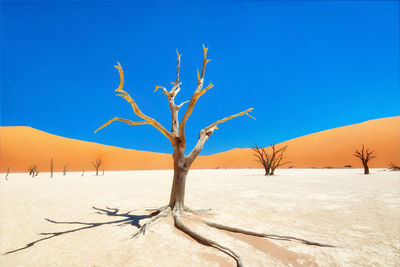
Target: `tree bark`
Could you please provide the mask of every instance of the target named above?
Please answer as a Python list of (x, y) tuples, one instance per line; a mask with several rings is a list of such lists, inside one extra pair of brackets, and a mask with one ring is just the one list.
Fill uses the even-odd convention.
[(174, 173), (169, 205), (172, 210), (179, 212), (183, 212), (184, 208), (185, 191), (186, 179), (189, 169), (186, 158), (184, 155), (184, 144), (180, 143), (179, 137), (177, 137), (175, 141), (176, 143), (175, 150), (173, 155), (174, 163)]
[(265, 172), (265, 176), (271, 175), (270, 174), (270, 168), (268, 166), (264, 166)]
[(181, 213), (184, 209), (185, 188), (186, 180), (186, 179), (188, 171), (184, 171), (179, 169), (175, 169), (174, 172), (173, 182), (171, 191), (170, 200), (169, 206), (173, 209)]
[(367, 164), (364, 164), (364, 174), (369, 174), (369, 168)]

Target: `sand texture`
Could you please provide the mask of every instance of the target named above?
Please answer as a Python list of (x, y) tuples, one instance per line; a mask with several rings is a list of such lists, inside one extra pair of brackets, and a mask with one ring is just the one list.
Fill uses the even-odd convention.
[[(211, 221), (275, 235), (296, 237), (333, 245), (335, 249), (305, 245), (296, 241), (286, 241), (245, 236), (211, 228), (190, 219), (182, 219), (193, 229), (229, 247), (241, 255), (245, 266), (399, 266), (400, 253), (400, 173), (373, 168), (370, 175), (362, 175), (362, 169), (337, 169), (329, 170), (303, 169), (277, 170), (275, 177), (265, 177), (262, 170), (194, 170), (189, 173), (186, 191), (186, 204), (193, 208), (212, 208), (217, 214), (206, 218)], [(172, 218), (166, 218), (156, 223), (142, 236), (137, 239), (130, 239), (139, 224), (143, 224), (148, 214), (144, 209), (150, 207), (158, 207), (168, 203), (172, 171), (155, 171), (106, 172), (104, 176), (96, 176), (92, 173), (86, 173), (82, 178), (80, 172), (63, 174), (57, 172), (52, 180), (47, 173), (41, 173), (34, 179), (26, 174), (10, 174), (7, 181), (0, 174), (0, 266), (9, 266), (200, 266), (235, 266), (234, 260), (216, 249), (204, 246), (174, 228)]]
[[(9, 166), (11, 172), (25, 172), (30, 165), (37, 164), (40, 171), (49, 171), (50, 161), (53, 157), (55, 170), (61, 171), (66, 163), (71, 171), (93, 170), (92, 162), (100, 155), (106, 163), (101, 167), (110, 170), (172, 169), (172, 156), (168, 154), (139, 151), (131, 149), (126, 149), (66, 138), (54, 135), (28, 127), (0, 127), (0, 171), (4, 172)], [(369, 166), (375, 168), (387, 168), (391, 162), (400, 165), (400, 117), (389, 117), (324, 131), (297, 138), (281, 143), (278, 147), (288, 145), (286, 156), (290, 163), (284, 167), (293, 166), (297, 168), (309, 168), (314, 167), (318, 168), (331, 167), (341, 168), (347, 165), (359, 168), (363, 167), (361, 161), (353, 156), (356, 149), (360, 149), (363, 144), (375, 152), (376, 158), (370, 161)], [(213, 169), (218, 168), (258, 168), (262, 166), (254, 160), (253, 152), (248, 148), (236, 149), (208, 156), (199, 156), (191, 168)], [(264, 144), (259, 145), (270, 145), (266, 139)], [(213, 134), (225, 134), (218, 131)]]

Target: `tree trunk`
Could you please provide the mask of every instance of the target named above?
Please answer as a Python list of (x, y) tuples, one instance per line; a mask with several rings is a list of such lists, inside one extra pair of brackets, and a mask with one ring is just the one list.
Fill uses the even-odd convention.
[(174, 162), (174, 171), (173, 182), (171, 190), (170, 199), (169, 205), (171, 209), (175, 209), (178, 212), (182, 212), (184, 208), (185, 188), (186, 182), (186, 178), (189, 170), (189, 166), (187, 166), (187, 161), (184, 155), (184, 147), (177, 147), (173, 156)]
[(269, 176), (270, 174), (270, 167), (265, 167), (265, 176)]
[(274, 173), (275, 169), (273, 168), (271, 168), (270, 173), (270, 175), (274, 175)]
[(364, 174), (369, 174), (369, 168), (367, 164), (364, 164)]
[(169, 206), (173, 209), (177, 210), (178, 211), (183, 211), (184, 207), (185, 187), (186, 179), (188, 171), (187, 171), (180, 169), (175, 169), (174, 172), (173, 183), (171, 191), (170, 200)]

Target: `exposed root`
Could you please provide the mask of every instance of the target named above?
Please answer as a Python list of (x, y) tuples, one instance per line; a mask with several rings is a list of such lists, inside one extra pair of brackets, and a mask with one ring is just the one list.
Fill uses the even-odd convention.
[(155, 215), (148, 221), (142, 226), (139, 229), (131, 238), (132, 239), (136, 238), (137, 237), (141, 234), (145, 234), (147, 228), (152, 224), (162, 218), (167, 216), (171, 210), (172, 209), (168, 206), (166, 206), (159, 209), (156, 209)]
[(169, 205), (167, 205), (157, 208), (149, 208), (145, 209), (145, 211), (149, 211), (160, 212), (164, 211), (165, 209), (169, 207)]
[[(93, 207), (99, 214), (103, 214), (111, 216), (120, 216), (122, 219), (100, 223), (76, 222), (60, 222), (47, 219), (46, 220), (52, 223), (59, 224), (67, 224), (80, 225), (81, 227), (61, 232), (45, 233), (39, 233), (44, 237), (27, 244), (24, 247), (3, 253), (8, 254), (20, 251), (31, 247), (37, 243), (44, 241), (57, 236), (105, 225), (119, 224), (120, 226), (128, 224), (138, 227), (138, 231), (131, 237), (132, 239), (137, 237), (141, 234), (145, 234), (146, 230), (154, 223), (171, 214), (174, 220), (174, 224), (176, 228), (190, 236), (201, 244), (215, 248), (233, 258), (236, 262), (238, 267), (243, 267), (242, 258), (231, 249), (220, 244), (215, 241), (201, 235), (190, 228), (181, 221), (181, 217), (187, 217), (192, 220), (200, 221), (208, 226), (222, 230), (254, 236), (277, 240), (294, 241), (300, 242), (304, 244), (323, 247), (335, 247), (335, 246), (306, 240), (304, 239), (288, 236), (283, 236), (272, 234), (259, 233), (238, 228), (207, 221), (201, 218), (201, 216), (191, 216), (187, 213), (192, 213), (199, 214), (204, 213), (209, 214), (211, 210), (194, 210), (182, 205), (177, 205), (172, 209), (169, 205), (158, 208), (151, 209), (152, 213), (148, 215), (131, 215), (130, 212), (124, 213), (120, 213), (118, 208), (110, 208), (102, 209)], [(138, 224), (141, 219), (148, 219), (148, 221), (142, 225)]]
[(175, 225), (178, 229), (189, 235), (193, 238), (200, 243), (204, 245), (213, 247), (218, 249), (233, 258), (234, 258), (237, 263), (237, 267), (242, 267), (244, 266), (241, 260), (240, 256), (230, 249), (218, 243), (199, 234), (192, 230), (183, 223), (180, 219), (180, 214), (173, 212), (172, 215), (174, 219)]
[(264, 237), (266, 238), (279, 240), (294, 241), (298, 241), (304, 244), (317, 246), (324, 247), (334, 247), (336, 246), (310, 241), (303, 239), (290, 236), (283, 236), (272, 234), (256, 233), (258, 232), (249, 231), (244, 229), (233, 227), (228, 226), (211, 222), (203, 220), (200, 220), (209, 226), (219, 229), (228, 231), (238, 233), (260, 237)]
[(184, 207), (184, 211), (197, 214), (201, 215), (202, 214), (215, 215), (217, 214), (213, 212), (212, 209), (204, 209), (194, 210), (186, 206)]

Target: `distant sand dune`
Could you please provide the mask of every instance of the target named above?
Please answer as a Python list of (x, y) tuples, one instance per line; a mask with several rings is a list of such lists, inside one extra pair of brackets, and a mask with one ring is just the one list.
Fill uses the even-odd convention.
[[(93, 170), (91, 163), (100, 154), (105, 162), (104, 169), (109, 170), (167, 169), (172, 168), (172, 157), (168, 154), (140, 151), (109, 146), (57, 136), (29, 127), (20, 127), (0, 127), (0, 168), (3, 172), (9, 165), (12, 172), (26, 171), (29, 165), (37, 163), (39, 171), (49, 171), (50, 158), (54, 158), (55, 171), (61, 171), (64, 165), (68, 165), (70, 171)], [(282, 143), (277, 146), (289, 145), (286, 156), (292, 162), (285, 167), (293, 166), (297, 168), (310, 168), (337, 167), (341, 168), (348, 164), (358, 168), (362, 167), (358, 159), (353, 156), (354, 151), (363, 144), (376, 152), (377, 159), (371, 160), (370, 167), (388, 167), (390, 162), (400, 163), (400, 116), (368, 121), (353, 125), (328, 130), (296, 138)], [(250, 148), (236, 149), (208, 156), (200, 156), (194, 163), (193, 168), (260, 168), (259, 164), (255, 161)]]
[[(351, 165), (358, 168), (362, 167), (361, 161), (353, 156), (355, 150), (361, 148), (362, 144), (375, 151), (376, 158), (370, 161), (370, 167), (381, 168), (388, 167), (390, 162), (400, 162), (400, 116), (387, 118), (372, 120), (357, 124), (336, 128), (315, 133), (289, 140), (278, 145), (278, 147), (288, 145), (286, 156), (291, 163), (285, 166), (294, 166), (297, 168), (309, 168), (314, 167), (318, 168), (331, 167), (343, 168), (346, 165)], [(225, 152), (203, 157), (193, 164), (198, 168), (214, 168), (218, 167), (223, 168), (254, 168), (259, 166), (254, 160), (252, 149), (244, 148), (246, 149), (235, 149)]]

